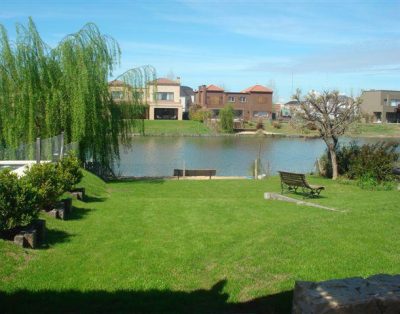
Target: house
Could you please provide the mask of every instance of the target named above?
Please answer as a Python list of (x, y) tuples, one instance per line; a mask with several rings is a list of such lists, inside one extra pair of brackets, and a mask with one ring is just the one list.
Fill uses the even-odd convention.
[(361, 95), (362, 102), (360, 107), (363, 114), (367, 114), (374, 117), (375, 122), (381, 122), (400, 123), (400, 91), (386, 90), (369, 90), (367, 91), (363, 91)]
[[(143, 102), (149, 106), (146, 114), (146, 118), (152, 120), (160, 119), (173, 120), (182, 120), (183, 106), (181, 102), (181, 93), (180, 78), (173, 80), (165, 78), (160, 78), (148, 84), (148, 89), (139, 91), (143, 95)], [(117, 103), (128, 102), (132, 100), (132, 87), (120, 80), (115, 80), (108, 83), (112, 99)]]
[(297, 101), (293, 100), (287, 102), (281, 106), (280, 116), (283, 118), (288, 118), (289, 120), (292, 116), (295, 110), (296, 110), (299, 108), (299, 104)]
[(272, 97), (273, 91), (266, 87), (259, 85), (255, 85), (239, 92), (230, 92), (226, 91), (222, 88), (215, 85), (201, 85), (195, 93), (195, 103), (206, 109), (211, 111), (213, 117), (217, 117), (220, 110), (227, 104), (231, 104), (235, 112), (236, 118), (247, 120), (253, 120), (261, 118), (265, 119), (271, 117), (273, 112), (272, 103)]

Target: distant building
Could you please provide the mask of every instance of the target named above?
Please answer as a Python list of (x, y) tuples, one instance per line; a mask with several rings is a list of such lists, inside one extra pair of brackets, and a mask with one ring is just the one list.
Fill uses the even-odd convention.
[(259, 85), (252, 86), (240, 92), (227, 92), (222, 88), (215, 85), (202, 85), (195, 93), (195, 103), (211, 111), (214, 117), (218, 116), (220, 110), (227, 104), (232, 105), (235, 111), (236, 118), (251, 120), (262, 118), (271, 118), (273, 110), (272, 105), (272, 97), (273, 91), (266, 87)]
[(149, 97), (148, 101), (149, 107), (149, 119), (152, 120), (182, 120), (183, 107), (181, 101), (180, 95), (181, 93), (180, 79), (179, 77), (175, 80), (165, 78), (161, 78), (157, 79), (156, 83), (153, 82), (149, 84)]
[[(159, 78), (154, 82), (150, 82), (148, 86), (148, 90), (143, 97), (143, 102), (149, 106), (146, 114), (146, 118), (152, 120), (160, 119), (173, 120), (182, 120), (183, 106), (181, 102), (181, 92), (180, 79), (172, 80), (164, 78)], [(132, 86), (129, 85), (119, 80), (115, 80), (108, 83), (112, 99), (117, 103), (128, 102), (132, 99)], [(137, 92), (143, 93), (143, 89)]]
[(280, 116), (283, 118), (288, 118), (290, 119), (293, 115), (294, 111), (298, 109), (296, 108), (299, 108), (299, 104), (297, 101), (293, 100), (288, 102), (287, 102), (281, 106)]
[(382, 90), (370, 90), (368, 91), (363, 91), (361, 97), (362, 101), (361, 106), (361, 112), (365, 114), (373, 115), (375, 120), (375, 121), (395, 123), (400, 123), (400, 91)]

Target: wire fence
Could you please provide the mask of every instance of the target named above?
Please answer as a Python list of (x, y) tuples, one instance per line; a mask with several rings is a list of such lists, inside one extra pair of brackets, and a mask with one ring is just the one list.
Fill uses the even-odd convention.
[(38, 162), (43, 161), (50, 161), (54, 162), (60, 159), (60, 156), (68, 154), (70, 151), (74, 151), (78, 153), (79, 146), (77, 142), (70, 143), (66, 144), (64, 142), (64, 137), (63, 133), (61, 134), (50, 138), (42, 139), (39, 138), (34, 142), (20, 145), (16, 148), (0, 148), (0, 161), (23, 161), (34, 160)]

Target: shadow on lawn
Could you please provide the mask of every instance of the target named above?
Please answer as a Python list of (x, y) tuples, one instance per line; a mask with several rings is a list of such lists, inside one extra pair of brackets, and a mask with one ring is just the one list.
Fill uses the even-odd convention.
[(73, 206), (72, 209), (72, 210), (69, 214), (67, 220), (78, 220), (84, 218), (85, 216), (89, 214), (89, 212), (93, 211), (95, 209), (93, 209), (78, 207)]
[(291, 313), (292, 290), (258, 298), (242, 303), (232, 303), (228, 302), (229, 295), (222, 291), (227, 281), (222, 279), (209, 290), (202, 289), (189, 292), (164, 290), (133, 291), (125, 290), (119, 290), (114, 292), (98, 291), (89, 291), (83, 292), (74, 290), (62, 291), (35, 291), (21, 290), (10, 293), (0, 292), (0, 304), (2, 304), (2, 313), (129, 313)]
[(56, 244), (62, 243), (69, 242), (73, 236), (74, 235), (69, 234), (66, 232), (60, 230), (54, 229), (47, 229), (46, 232), (46, 237), (44, 241), (39, 247), (39, 249), (47, 249)]

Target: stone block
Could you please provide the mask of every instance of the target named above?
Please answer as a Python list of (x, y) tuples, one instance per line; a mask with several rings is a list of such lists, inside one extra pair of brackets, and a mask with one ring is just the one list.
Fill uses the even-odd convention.
[(69, 213), (72, 211), (72, 199), (70, 198), (65, 198), (60, 201), (64, 204), (64, 208), (68, 214)]
[(349, 278), (338, 280), (333, 280), (321, 282), (311, 282), (299, 281), (295, 284), (292, 313), (297, 314), (303, 313), (326, 314), (330, 314), (339, 313), (343, 314), (352, 313), (383, 313), (387, 314), (392, 313), (399, 313), (400, 305), (400, 275), (388, 275), (380, 274), (364, 279), (360, 277)]
[(16, 234), (18, 235), (15, 235), (14, 239), (14, 243), (21, 247), (24, 247), (24, 241), (25, 243), (24, 236), (25, 235), (20, 234)]
[(71, 195), (75, 198), (82, 201), (85, 199), (85, 188), (76, 188), (71, 191)]
[(58, 209), (54, 209), (52, 210), (47, 212), (48, 215), (54, 218), (58, 218)]
[(32, 230), (22, 231), (21, 234), (23, 235), (24, 239), (24, 246), (34, 249), (37, 247), (37, 234), (36, 229), (30, 229)]
[(68, 215), (67, 216), (67, 211), (63, 208), (59, 208), (61, 209), (57, 209), (57, 217), (62, 220), (66, 220)]

